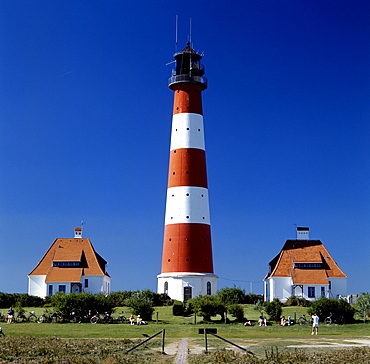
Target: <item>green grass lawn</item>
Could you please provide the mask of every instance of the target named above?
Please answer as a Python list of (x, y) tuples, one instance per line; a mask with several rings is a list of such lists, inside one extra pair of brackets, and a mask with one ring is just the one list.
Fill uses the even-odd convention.
[[(7, 336), (44, 337), (77, 338), (143, 338), (142, 334), (152, 335), (165, 328), (167, 338), (199, 338), (198, 329), (203, 327), (212, 328), (217, 328), (219, 335), (225, 338), (294, 338), (307, 337), (311, 330), (310, 325), (282, 327), (274, 323), (266, 327), (261, 327), (257, 325), (247, 328), (240, 323), (220, 324), (221, 317), (215, 317), (213, 322), (203, 323), (202, 317), (196, 317), (196, 323), (194, 317), (172, 316), (172, 307), (156, 307), (153, 316), (153, 321), (144, 326), (132, 326), (128, 324), (116, 324), (64, 323), (13, 323), (8, 326), (5, 322), (1, 324)], [(361, 323), (339, 326), (326, 326), (321, 323), (319, 328), (321, 337), (332, 338), (340, 338), (370, 336), (370, 325)], [(284, 307), (282, 315), (294, 317), (294, 311), (297, 317), (303, 314), (307, 314), (307, 308), (301, 307)], [(252, 305), (245, 305), (245, 318), (257, 322), (260, 313), (253, 310)], [(35, 311), (38, 317), (44, 312), (44, 308), (25, 308), (26, 312)], [(130, 311), (125, 307), (116, 308), (117, 313), (124, 311), (127, 317)], [(53, 309), (48, 309), (50, 313)], [(156, 321), (158, 316), (158, 324)]]

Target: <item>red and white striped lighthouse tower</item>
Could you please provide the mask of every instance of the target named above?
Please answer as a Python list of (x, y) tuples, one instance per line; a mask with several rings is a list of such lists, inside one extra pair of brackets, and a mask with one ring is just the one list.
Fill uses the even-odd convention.
[(174, 91), (174, 99), (168, 179), (162, 263), (161, 273), (158, 277), (158, 293), (166, 293), (173, 299), (183, 301), (196, 296), (215, 294), (217, 290), (217, 277), (214, 273), (213, 262), (206, 164), (202, 105), (202, 91), (207, 88), (207, 80), (204, 76), (204, 67), (201, 63), (202, 56), (193, 50), (188, 42), (184, 49), (174, 55), (176, 66), (169, 81), (169, 88)]

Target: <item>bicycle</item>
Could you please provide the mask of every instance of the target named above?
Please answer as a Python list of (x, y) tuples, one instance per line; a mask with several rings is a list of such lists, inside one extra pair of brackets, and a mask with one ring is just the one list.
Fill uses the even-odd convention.
[(30, 311), (30, 313), (27, 319), (27, 321), (32, 322), (37, 322), (37, 318), (38, 319), (34, 311)]
[(54, 312), (50, 313), (46, 310), (42, 315), (40, 315), (37, 321), (39, 323), (44, 323), (48, 322), (53, 323), (62, 322), (63, 319), (62, 316), (60, 316), (58, 312)]
[(300, 325), (305, 325), (311, 323), (306, 319), (305, 315), (300, 316), (297, 320), (297, 323)]
[(15, 318), (14, 322), (20, 323), (22, 322), (26, 322), (27, 320), (27, 318), (25, 314), (25, 311), (22, 309), (23, 310), (19, 310), (16, 317)]
[(113, 323), (113, 317), (107, 312), (105, 312), (102, 318), (101, 318), (99, 313), (98, 313), (91, 317), (90, 322), (93, 324), (97, 324), (95, 323), (101, 322), (99, 323), (109, 324)]
[(123, 323), (123, 324), (128, 322), (127, 318), (124, 316), (124, 312), (121, 312), (119, 315), (118, 319), (117, 317), (117, 322), (119, 323)]
[(332, 324), (333, 323), (337, 325), (341, 325), (345, 323), (345, 320), (343, 316), (341, 315), (338, 316), (333, 318), (333, 312), (332, 314), (331, 311), (329, 316), (325, 318), (324, 323), (328, 326)]

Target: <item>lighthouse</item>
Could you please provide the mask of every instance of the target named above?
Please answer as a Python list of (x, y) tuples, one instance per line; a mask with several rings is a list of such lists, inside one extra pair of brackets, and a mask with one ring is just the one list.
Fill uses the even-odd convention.
[(180, 52), (174, 54), (175, 66), (169, 79), (169, 87), (174, 93), (174, 99), (172, 123), (165, 220), (161, 274), (158, 275), (158, 293), (167, 293), (172, 299), (184, 302), (199, 295), (211, 295), (217, 292), (217, 277), (214, 273), (213, 262), (206, 162), (202, 102), (202, 93), (207, 87), (207, 80), (204, 76), (204, 66), (201, 62), (202, 55), (193, 50), (189, 41), (185, 48)]

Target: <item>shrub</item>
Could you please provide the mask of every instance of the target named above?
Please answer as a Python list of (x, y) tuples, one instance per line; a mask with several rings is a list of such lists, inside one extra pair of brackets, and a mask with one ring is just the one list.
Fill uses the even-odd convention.
[(282, 311), (282, 304), (279, 300), (275, 298), (274, 300), (265, 304), (265, 310), (266, 312), (269, 316), (269, 320), (276, 321), (280, 321), (280, 319)]
[(173, 303), (172, 312), (174, 316), (184, 316), (185, 310), (184, 304), (180, 301), (176, 301)]
[(245, 302), (243, 303), (250, 304), (257, 304), (258, 302), (263, 303), (264, 300), (263, 295), (259, 295), (251, 293), (248, 293), (245, 297)]
[(342, 299), (330, 299), (325, 297), (321, 297), (321, 298), (313, 302), (312, 302), (311, 306), (308, 310), (308, 312), (311, 316), (315, 312), (320, 317), (320, 321), (324, 321), (326, 317), (330, 316), (332, 314), (336, 315), (333, 318), (340, 316), (344, 316), (345, 323), (350, 323), (354, 321), (354, 308), (346, 301)]
[(131, 297), (125, 301), (125, 305), (131, 308), (132, 314), (136, 315), (140, 315), (144, 321), (148, 321), (152, 319), (152, 315), (154, 311), (153, 304), (152, 300), (145, 295), (142, 291), (139, 291), (132, 293)]
[(368, 318), (370, 315), (370, 293), (361, 293), (361, 294), (356, 303), (355, 307), (357, 312), (360, 317), (363, 317), (364, 313)]
[(311, 301), (304, 299), (306, 298), (301, 297), (297, 297), (293, 295), (291, 296), (290, 296), (284, 304), (286, 306), (295, 306), (308, 307), (311, 305)]
[(234, 286), (235, 287), (231, 288), (225, 287), (218, 291), (216, 296), (220, 299), (222, 303), (226, 305), (237, 304), (243, 304), (245, 301), (245, 290), (243, 290)]
[(225, 305), (221, 302), (219, 298), (215, 296), (210, 296), (199, 296), (195, 298), (188, 300), (187, 307), (191, 307), (191, 311), (196, 313), (198, 315), (203, 317), (204, 321), (211, 321), (211, 317), (215, 316), (218, 314), (222, 316), (226, 310)]
[(244, 314), (244, 310), (242, 306), (238, 304), (233, 304), (227, 307), (228, 311), (234, 318), (235, 316), (237, 322), (243, 322), (245, 321)]

